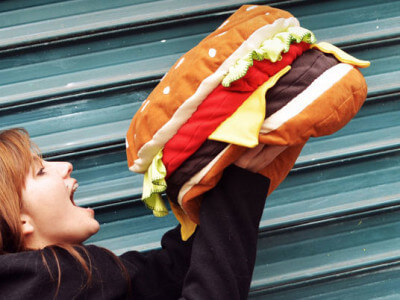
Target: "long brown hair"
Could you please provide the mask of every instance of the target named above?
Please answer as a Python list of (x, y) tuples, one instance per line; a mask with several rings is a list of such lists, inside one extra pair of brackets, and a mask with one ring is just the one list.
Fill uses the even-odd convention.
[[(23, 205), (22, 198), (22, 191), (25, 187), (25, 183), (26, 177), (30, 171), (34, 172), (32, 167), (35, 162), (41, 159), (38, 148), (35, 144), (31, 142), (29, 135), (25, 129), (21, 128), (8, 129), (0, 132), (0, 254), (13, 253), (32, 250), (25, 246), (21, 225), (20, 216)], [(86, 283), (82, 284), (82, 289), (91, 284), (92, 276), (92, 268), (89, 254), (85, 248), (81, 245), (57, 244), (46, 248), (50, 249), (56, 264), (56, 270), (51, 270), (46, 257), (42, 251), (42, 260), (52, 279), (57, 282), (55, 297), (57, 296), (61, 282), (61, 271), (56, 249), (58, 247), (67, 251), (82, 267), (83, 272), (87, 275)], [(127, 280), (128, 286), (128, 291), (130, 291), (130, 285), (129, 276), (127, 271), (120, 261), (112, 252), (105, 249), (114, 259), (116, 263), (120, 268)]]
[(9, 253), (18, 252), (26, 250), (24, 243), (20, 220), (20, 216), (22, 205), (22, 201), (21, 197), (22, 191), (25, 186), (25, 179), (30, 169), (33, 164), (36, 150), (34, 145), (30, 143), (28, 133), (23, 129), (13, 129), (0, 132), (0, 253)]

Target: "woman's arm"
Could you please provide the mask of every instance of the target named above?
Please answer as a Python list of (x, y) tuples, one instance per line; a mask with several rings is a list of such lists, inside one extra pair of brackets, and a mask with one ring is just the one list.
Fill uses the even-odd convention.
[(185, 279), (181, 299), (247, 299), (255, 262), (258, 228), (265, 202), (269, 185), (269, 180), (259, 174), (253, 173), (235, 166), (231, 166), (226, 169), (222, 178), (216, 187), (205, 195), (201, 208), (200, 217), (200, 224), (194, 240), (190, 266), (188, 273)]
[(119, 257), (130, 274), (132, 284), (131, 288), (134, 299), (172, 299), (176, 300), (180, 297), (184, 278), (189, 267), (194, 235), (186, 242), (182, 241), (180, 233), (180, 226), (178, 226), (164, 234), (161, 241), (162, 249), (152, 251), (145, 253), (134, 251), (127, 252)]
[(133, 296), (139, 299), (191, 299), (247, 299), (255, 261), (258, 227), (265, 203), (269, 182), (265, 177), (245, 170), (235, 166), (231, 166), (226, 169), (222, 178), (216, 187), (204, 195), (200, 216), (201, 223), (196, 232), (186, 243), (181, 240), (179, 226), (164, 235), (161, 242), (162, 249), (143, 254), (136, 252), (128, 252), (120, 258), (131, 272)]

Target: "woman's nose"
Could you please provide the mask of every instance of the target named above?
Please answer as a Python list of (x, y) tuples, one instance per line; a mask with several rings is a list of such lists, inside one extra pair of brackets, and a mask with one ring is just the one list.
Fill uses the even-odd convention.
[(63, 178), (65, 178), (69, 177), (72, 172), (73, 168), (73, 165), (71, 163), (67, 162), (57, 162), (58, 166), (58, 170), (60, 174)]

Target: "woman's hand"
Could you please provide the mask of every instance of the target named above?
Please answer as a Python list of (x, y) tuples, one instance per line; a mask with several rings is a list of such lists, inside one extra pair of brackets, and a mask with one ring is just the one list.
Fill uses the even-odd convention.
[(259, 172), (267, 166), (281, 153), (288, 147), (286, 146), (275, 146), (260, 144), (254, 148), (249, 149), (237, 160), (233, 163), (237, 166), (252, 172)]

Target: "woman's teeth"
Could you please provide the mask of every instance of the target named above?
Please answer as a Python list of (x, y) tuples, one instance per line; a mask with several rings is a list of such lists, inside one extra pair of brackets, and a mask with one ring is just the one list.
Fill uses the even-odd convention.
[(74, 183), (73, 187), (72, 187), (70, 195), (70, 199), (73, 205), (75, 205), (74, 199), (72, 198), (74, 198), (74, 194), (77, 189), (79, 186), (79, 184), (78, 183)]
[(79, 186), (79, 184), (77, 183), (75, 183), (72, 188), (72, 191), (75, 192)]

